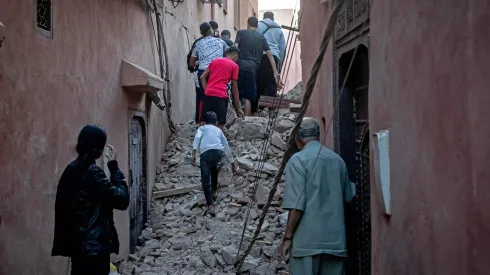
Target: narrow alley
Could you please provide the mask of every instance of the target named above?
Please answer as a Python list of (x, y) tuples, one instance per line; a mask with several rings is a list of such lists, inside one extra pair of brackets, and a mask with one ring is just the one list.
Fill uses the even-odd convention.
[(490, 0), (128, 0), (0, 0), (0, 275), (230, 275), (490, 275), (490, 124), (485, 122), (490, 116), (490, 51)]
[[(198, 274), (235, 274), (234, 265), (246, 218), (249, 210), (249, 219), (241, 249), (242, 254), (256, 228), (257, 220), (269, 193), (273, 177), (278, 169), (287, 138), (294, 125), (296, 115), (282, 108), (279, 113), (275, 128), (271, 135), (271, 142), (264, 159), (260, 159), (262, 149), (265, 143), (265, 130), (269, 121), (266, 112), (263, 117), (251, 117), (233, 124), (227, 133), (234, 138), (230, 143), (242, 171), (241, 176), (233, 176), (228, 166), (221, 171), (219, 195), (215, 218), (204, 213), (205, 199), (202, 191), (197, 191), (201, 188), (199, 168), (191, 165), (191, 146), (195, 131), (195, 125), (185, 124), (179, 126), (176, 134), (169, 139), (163, 159), (161, 168), (154, 190), (149, 225), (142, 233), (139, 242), (144, 244), (137, 248), (134, 254), (129, 255), (129, 261), (121, 264), (120, 270), (123, 275), (138, 274), (146, 275), (161, 274), (191, 275)], [(255, 275), (276, 274), (287, 274), (287, 264), (271, 260), (284, 231), (287, 217), (280, 206), (282, 195), (282, 187), (277, 192), (262, 229), (262, 234), (241, 270)], [(188, 190), (193, 188), (189, 193), (176, 196), (165, 196), (179, 190)], [(256, 170), (260, 162), (264, 164), (263, 173), (257, 175)], [(253, 197), (253, 184), (258, 184), (257, 191)], [(253, 203), (254, 197), (257, 203)]]

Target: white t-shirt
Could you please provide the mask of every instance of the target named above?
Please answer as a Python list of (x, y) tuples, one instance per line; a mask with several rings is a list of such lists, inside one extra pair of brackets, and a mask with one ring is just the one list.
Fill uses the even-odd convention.
[(215, 59), (224, 57), (224, 52), (229, 48), (225, 42), (221, 39), (214, 37), (211, 36), (200, 39), (196, 44), (191, 55), (199, 60), (199, 70), (206, 70), (210, 63)]
[(193, 144), (193, 149), (199, 151), (201, 154), (209, 150), (215, 149), (220, 150), (224, 152), (226, 157), (230, 163), (234, 162), (227, 140), (223, 133), (221, 129), (213, 125), (205, 125), (198, 128)]

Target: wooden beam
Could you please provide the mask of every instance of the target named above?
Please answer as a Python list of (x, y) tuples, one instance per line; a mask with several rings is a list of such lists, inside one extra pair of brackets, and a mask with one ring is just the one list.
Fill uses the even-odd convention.
[(281, 28), (284, 29), (296, 32), (300, 32), (301, 31), (297, 28), (294, 28), (289, 26), (283, 25), (281, 25)]
[(163, 191), (153, 192), (153, 198), (155, 199), (159, 199), (167, 197), (180, 195), (182, 194), (189, 193), (195, 190), (202, 191), (202, 185), (200, 184), (196, 185), (195, 185), (187, 187), (179, 188)]
[(259, 101), (259, 107), (278, 108), (286, 109), (290, 108), (290, 104), (301, 104), (301, 100), (284, 99), (283, 97), (282, 101), (279, 97), (276, 97), (262, 96)]
[(295, 113), (299, 113), (301, 106), (301, 104), (298, 104), (290, 103), (289, 108), (290, 111)]

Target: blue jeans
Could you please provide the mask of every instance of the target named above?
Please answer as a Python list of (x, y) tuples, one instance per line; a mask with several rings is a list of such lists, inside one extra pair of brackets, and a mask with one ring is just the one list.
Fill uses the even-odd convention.
[(200, 156), (200, 164), (202, 185), (207, 204), (208, 205), (213, 205), (212, 191), (213, 192), (217, 191), (218, 185), (218, 174), (221, 167), (221, 160), (225, 152), (216, 149), (212, 149), (204, 152)]

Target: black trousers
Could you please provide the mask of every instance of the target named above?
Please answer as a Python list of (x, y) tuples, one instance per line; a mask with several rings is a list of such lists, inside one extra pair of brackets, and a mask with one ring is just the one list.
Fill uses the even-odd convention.
[(207, 205), (213, 205), (212, 192), (217, 191), (218, 187), (218, 178), (219, 170), (221, 166), (221, 160), (224, 154), (223, 151), (215, 149), (210, 150), (206, 151), (200, 155), (200, 164), (202, 185)]
[(108, 254), (106, 255), (85, 256), (73, 257), (71, 258), (72, 264), (71, 275), (108, 275), (110, 271), (110, 255)]
[[(260, 99), (260, 96), (270, 96), (274, 97), (277, 96), (277, 85), (274, 76), (274, 72), (269, 60), (266, 54), (263, 54), (258, 74), (257, 75), (257, 91), (256, 100), (252, 104), (252, 112), (256, 112), (258, 109), (258, 103)], [(276, 63), (276, 67), (279, 71), (279, 59), (275, 56), (273, 56)]]

